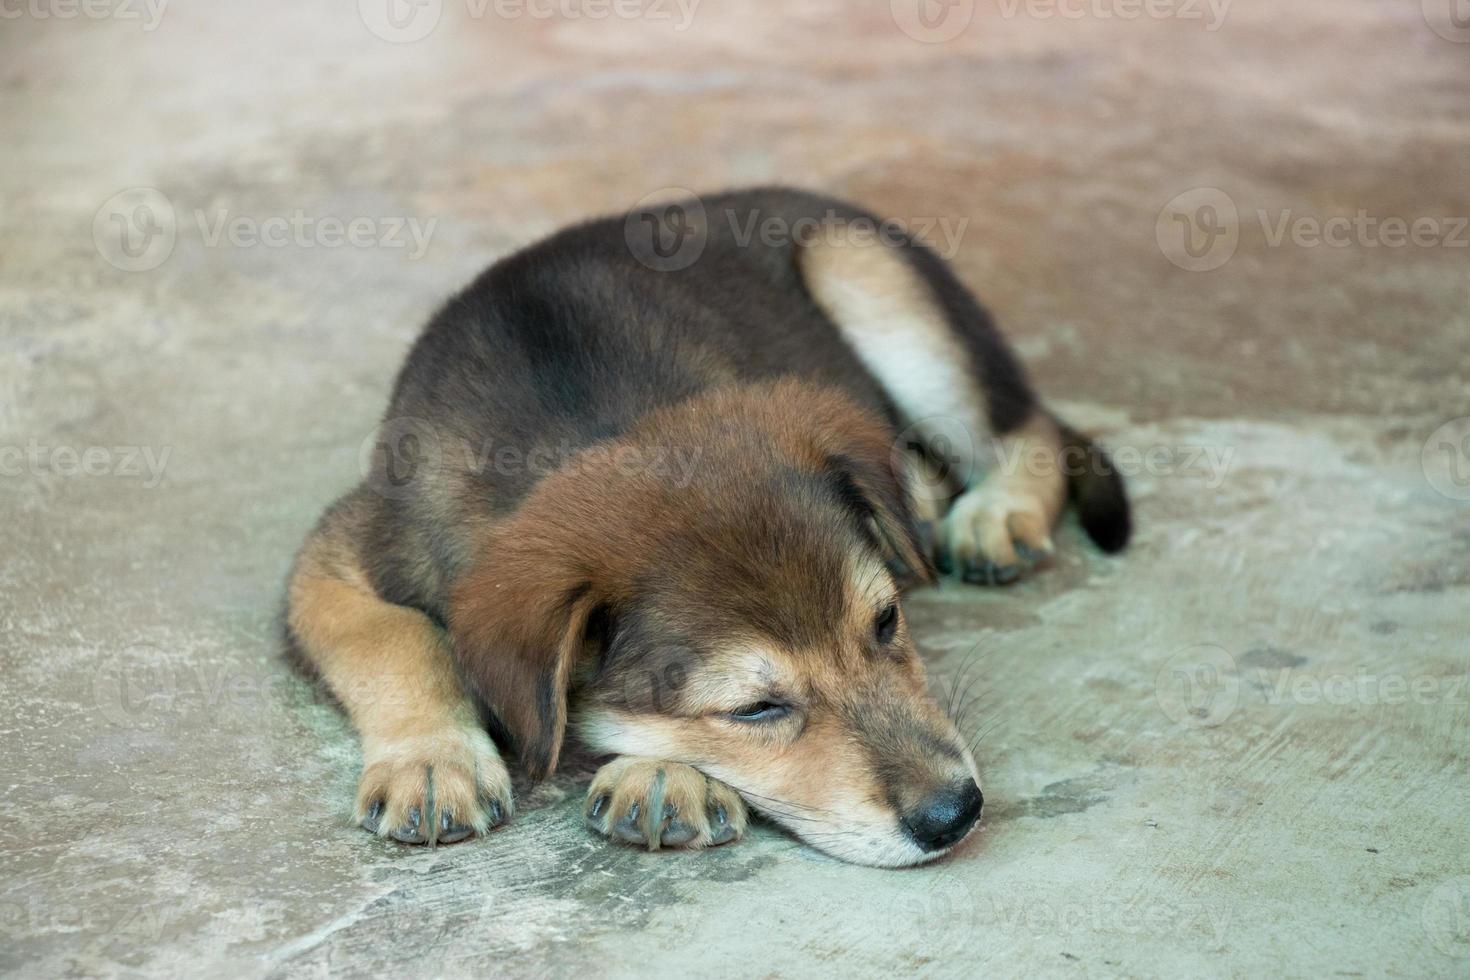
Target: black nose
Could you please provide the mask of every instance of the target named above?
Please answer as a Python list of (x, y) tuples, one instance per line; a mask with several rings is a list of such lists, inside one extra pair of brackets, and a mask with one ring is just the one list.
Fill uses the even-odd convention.
[(970, 779), (961, 784), (952, 785), (925, 800), (902, 818), (902, 823), (909, 836), (924, 850), (932, 851), (949, 847), (963, 838), (977, 821), (983, 807), (983, 796), (977, 784)]

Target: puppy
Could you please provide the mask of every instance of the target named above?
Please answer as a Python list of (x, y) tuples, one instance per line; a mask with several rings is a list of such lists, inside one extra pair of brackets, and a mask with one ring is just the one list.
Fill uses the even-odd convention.
[[(403, 365), (363, 483), (331, 507), (305, 543), (289, 580), (289, 637), (345, 708), (363, 741), (356, 819), (371, 832), (411, 844), (448, 843), (486, 832), (512, 815), (511, 780), (501, 751), (513, 752), (534, 779), (553, 772), (570, 725), (593, 750), (613, 757), (592, 780), (584, 815), (596, 833), (645, 846), (699, 848), (740, 838), (752, 808), (832, 856), (877, 867), (916, 864), (946, 853), (975, 827), (983, 804), (977, 765), (949, 717), (931, 700), (899, 599), (904, 585), (934, 580), (934, 564), (975, 583), (1006, 584), (1053, 550), (1050, 534), (1071, 495), (1087, 533), (1107, 552), (1123, 548), (1131, 526), (1123, 486), (1100, 449), (1044, 411), (986, 313), (935, 253), (852, 205), (797, 191), (767, 188), (653, 207), (571, 228), (495, 264), (433, 317)], [(920, 537), (920, 517), (933, 521), (933, 544)]]

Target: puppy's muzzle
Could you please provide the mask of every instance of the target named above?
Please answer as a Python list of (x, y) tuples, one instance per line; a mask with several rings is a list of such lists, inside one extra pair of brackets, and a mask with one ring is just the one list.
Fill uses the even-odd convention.
[(908, 837), (925, 852), (932, 852), (948, 848), (963, 839), (977, 822), (983, 808), (983, 796), (979, 787), (971, 778), (962, 782), (950, 785), (923, 800), (916, 806), (901, 816), (901, 824)]

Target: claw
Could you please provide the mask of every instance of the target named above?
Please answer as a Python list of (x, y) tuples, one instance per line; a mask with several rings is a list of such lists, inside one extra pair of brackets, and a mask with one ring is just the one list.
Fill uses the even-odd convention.
[(681, 846), (690, 842), (698, 835), (698, 829), (692, 825), (676, 818), (669, 821), (662, 835), (662, 844), (673, 847)]
[(421, 831), (422, 815), (420, 809), (416, 807), (409, 812), (407, 825), (395, 828), (389, 833), (393, 838), (403, 843), (420, 844), (427, 842), (427, 836)]
[(509, 812), (509, 807), (502, 805), (501, 801), (482, 793), (478, 798), (488, 817), (488, 828), (494, 828), (504, 822)]
[(1000, 566), (989, 560), (983, 560), (967, 564), (962, 578), (966, 583), (989, 585), (1004, 585), (1013, 583), (1019, 579), (1022, 570), (1016, 565)]
[(374, 834), (378, 832), (380, 819), (384, 804), (382, 800), (375, 800), (371, 805), (362, 823), (363, 828)]
[(647, 836), (637, 821), (642, 807), (638, 802), (634, 802), (623, 819), (617, 822), (613, 829), (613, 833), (620, 839), (630, 843), (638, 844), (647, 842)]
[(729, 841), (735, 837), (735, 829), (730, 823), (727, 809), (722, 805), (717, 805), (710, 814), (711, 834), (711, 844), (718, 845)]
[(452, 813), (446, 811), (441, 814), (440, 829), (437, 839), (438, 843), (447, 844), (459, 842), (473, 835), (475, 829), (471, 826), (461, 825), (455, 822)]

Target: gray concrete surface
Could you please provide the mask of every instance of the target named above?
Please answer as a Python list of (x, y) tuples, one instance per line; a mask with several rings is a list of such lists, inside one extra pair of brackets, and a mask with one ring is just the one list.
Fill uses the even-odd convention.
[[(1239, 0), (1227, 5), (962, 1), (917, 20), (906, 0), (792, 5), (639, 0), (596, 20), (586, 8), (431, 2), (391, 24), (375, 0), (324, 4), (26, 0), (0, 19), (0, 679), (0, 969), (16, 975), (403, 975), (1464, 976), (1470, 973), (1470, 605), (1470, 234), (1470, 35), (1438, 0)], [(279, 661), (273, 622), (287, 561), (321, 508), (350, 482), (401, 355), (430, 309), (491, 259), (563, 222), (671, 187), (710, 188), (775, 179), (838, 191), (911, 223), (962, 219), (954, 262), (993, 306), (1053, 401), (1120, 450), (1140, 514), (1136, 546), (1121, 560), (1102, 559), (1067, 526), (1056, 567), (1004, 593), (950, 586), (914, 597), (911, 617), (941, 690), (970, 665), (988, 804), (982, 832), (948, 861), (903, 873), (839, 865), (769, 828), (711, 854), (637, 853), (589, 838), (576, 818), (585, 769), (525, 794), (515, 824), (485, 840), (428, 852), (374, 842), (347, 821), (358, 751), (344, 720)]]

